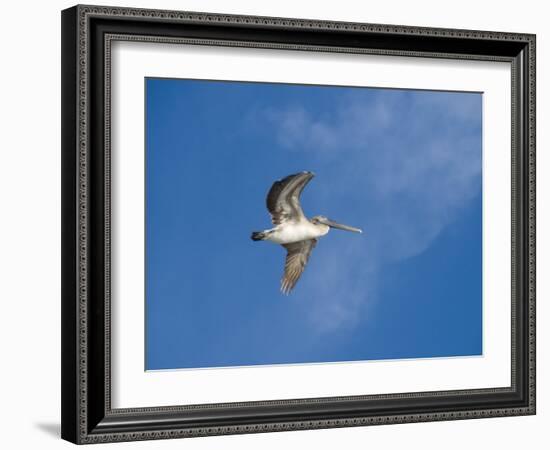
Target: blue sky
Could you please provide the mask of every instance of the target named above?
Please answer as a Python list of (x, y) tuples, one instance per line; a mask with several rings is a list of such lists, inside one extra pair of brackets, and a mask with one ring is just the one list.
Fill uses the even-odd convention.
[[(482, 353), (481, 249), (482, 245), (481, 138), (482, 94), (384, 89), (162, 79), (146, 79), (146, 369), (190, 368), (474, 355)], [(362, 235), (334, 230), (320, 240), (300, 281), (289, 297), (278, 292), (286, 251), (275, 243), (250, 241), (250, 232), (272, 227), (264, 200), (273, 181), (305, 169), (317, 174), (302, 193), (302, 206), (307, 217), (321, 214), (365, 230)]]

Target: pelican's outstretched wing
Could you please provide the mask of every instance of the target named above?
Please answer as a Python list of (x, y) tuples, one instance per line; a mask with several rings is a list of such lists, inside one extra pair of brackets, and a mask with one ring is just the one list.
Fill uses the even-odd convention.
[(281, 291), (287, 296), (294, 287), (302, 274), (309, 259), (311, 253), (317, 242), (317, 239), (311, 239), (283, 245), (287, 250), (284, 273), (281, 283)]
[(269, 192), (266, 200), (267, 208), (271, 215), (273, 224), (278, 225), (286, 221), (296, 221), (305, 218), (300, 203), (299, 197), (306, 184), (315, 176), (310, 172), (301, 172), (301, 173), (290, 175), (274, 183)]

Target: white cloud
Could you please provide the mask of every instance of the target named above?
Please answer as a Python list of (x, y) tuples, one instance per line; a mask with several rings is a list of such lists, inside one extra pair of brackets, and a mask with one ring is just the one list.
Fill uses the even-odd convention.
[[(303, 277), (304, 308), (312, 324), (322, 333), (353, 326), (358, 315), (373, 305), (376, 298), (376, 275), (386, 264), (410, 258), (423, 252), (437, 237), (446, 226), (456, 220), (462, 210), (479, 192), (481, 184), (481, 143), (479, 127), (481, 123), (481, 102), (478, 94), (463, 94), (399, 91), (354, 91), (353, 95), (339, 97), (331, 112), (318, 115), (303, 105), (292, 105), (283, 110), (269, 110), (265, 116), (283, 149), (290, 153), (306, 152), (316, 166), (323, 168), (308, 190), (314, 190), (315, 195), (308, 196), (309, 204), (304, 204), (305, 212), (332, 214), (322, 209), (327, 205), (338, 205), (339, 199), (354, 200), (358, 211), (345, 212), (347, 217), (334, 217), (364, 227), (366, 232), (360, 239), (350, 235), (346, 241), (323, 238), (314, 252), (315, 264), (307, 270), (315, 270), (316, 277)], [(366, 199), (370, 209), (361, 212), (361, 199)], [(365, 221), (358, 224), (351, 221), (354, 217)], [(325, 257), (320, 259), (321, 246)]]

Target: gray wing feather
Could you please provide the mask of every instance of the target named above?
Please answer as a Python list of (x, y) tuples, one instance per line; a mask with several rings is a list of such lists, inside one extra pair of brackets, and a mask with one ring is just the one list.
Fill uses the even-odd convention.
[(296, 284), (303, 272), (313, 249), (316, 245), (317, 241), (316, 239), (312, 239), (283, 245), (287, 250), (284, 273), (281, 283), (281, 291), (287, 296)]
[(301, 173), (290, 175), (274, 183), (271, 188), (267, 196), (266, 202), (267, 208), (271, 215), (273, 224), (278, 225), (286, 221), (293, 220), (298, 220), (305, 217), (301, 207), (299, 197), (305, 186), (315, 175), (310, 172), (301, 172)]

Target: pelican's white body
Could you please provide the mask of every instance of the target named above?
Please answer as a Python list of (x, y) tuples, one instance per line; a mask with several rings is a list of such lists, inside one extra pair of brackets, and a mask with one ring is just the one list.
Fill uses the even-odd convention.
[(267, 230), (265, 240), (268, 240), (278, 244), (287, 244), (312, 239), (326, 235), (329, 231), (330, 227), (323, 224), (314, 224), (305, 219), (298, 222), (285, 222), (270, 230)]

